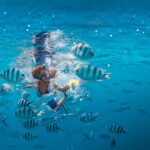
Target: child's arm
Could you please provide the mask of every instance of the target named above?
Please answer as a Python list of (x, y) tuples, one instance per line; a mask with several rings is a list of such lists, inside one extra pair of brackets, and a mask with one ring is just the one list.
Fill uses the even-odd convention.
[(33, 88), (33, 84), (29, 84), (23, 87), (24, 88)]
[(38, 81), (35, 82), (31, 84), (29, 84), (23, 87), (24, 88), (34, 88), (38, 86)]
[(62, 86), (60, 86), (55, 83), (53, 83), (53, 84), (55, 88), (56, 89), (65, 93), (67, 91), (72, 87), (78, 85), (79, 85), (79, 80), (73, 79), (71, 79), (66, 85)]
[(53, 83), (55, 89), (57, 89), (59, 91), (65, 92), (64, 93), (70, 89), (70, 86), (67, 84), (63, 86), (60, 86), (55, 83)]

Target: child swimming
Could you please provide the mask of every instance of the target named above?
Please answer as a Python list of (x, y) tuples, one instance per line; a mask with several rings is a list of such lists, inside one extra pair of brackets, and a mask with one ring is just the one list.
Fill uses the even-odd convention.
[[(25, 88), (35, 88), (39, 97), (43, 96), (43, 95), (51, 93), (53, 95), (47, 103), (47, 106), (52, 109), (55, 110), (56, 110), (61, 107), (63, 102), (65, 101), (66, 97), (67, 97), (66, 92), (67, 91), (71, 88), (73, 84), (77, 84), (74, 81), (74, 80), (69, 81), (69, 83), (63, 86), (60, 86), (50, 80), (54, 78), (55, 78), (57, 74), (57, 70), (54, 68), (47, 69), (45, 66), (46, 65), (35, 65), (35, 66), (32, 71), (32, 74), (35, 79), (37, 79), (34, 83), (29, 85), (25, 86)], [(58, 92), (59, 91), (64, 93), (62, 98), (58, 99), (54, 96), (56, 92)]]

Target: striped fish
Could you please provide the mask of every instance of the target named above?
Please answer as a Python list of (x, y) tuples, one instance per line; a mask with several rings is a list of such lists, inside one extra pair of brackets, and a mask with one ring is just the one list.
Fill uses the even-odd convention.
[(28, 140), (32, 140), (37, 138), (39, 136), (37, 134), (33, 132), (34, 133), (30, 132), (26, 132), (28, 133), (25, 133), (22, 135), (23, 139)]
[(45, 117), (40, 120), (42, 126), (45, 127), (46, 127), (50, 124), (58, 120), (57, 119), (56, 117)]
[(22, 123), (22, 124), (24, 128), (30, 129), (34, 129), (35, 127), (40, 126), (40, 125), (39, 121), (32, 119), (28, 119), (26, 120)]
[(73, 51), (75, 56), (81, 59), (86, 59), (90, 58), (94, 56), (94, 53), (92, 49), (88, 44), (84, 43), (76, 43), (72, 48)]
[(11, 86), (12, 85), (10, 85), (6, 83), (5, 83), (1, 85), (0, 88), (0, 96), (3, 95), (7, 95), (12, 94), (13, 90)]
[(82, 79), (85, 80), (93, 81), (96, 80), (109, 79), (109, 75), (111, 74), (107, 73), (104, 73), (106, 72), (102, 69), (91, 65), (82, 65), (84, 66), (80, 66), (76, 71), (76, 75)]
[(21, 94), (21, 98), (28, 99), (31, 95), (32, 94), (26, 91), (23, 91)]
[(127, 110), (131, 109), (130, 108), (130, 106), (128, 105), (118, 105), (120, 106), (116, 106), (113, 108), (112, 109), (113, 112), (119, 112)]
[(81, 114), (80, 118), (80, 122), (81, 121), (86, 123), (95, 121), (98, 117), (99, 115), (97, 111), (97, 113), (87, 112), (89, 113), (85, 113)]
[(126, 133), (125, 129), (117, 123), (112, 123), (108, 128), (110, 132), (118, 134), (122, 133)]
[[(38, 115), (38, 112), (36, 111), (32, 108), (31, 107), (23, 107), (16, 110), (15, 112), (15, 116), (22, 119), (28, 119), (33, 117), (36, 117)], [(40, 113), (40, 112), (39, 112)]]
[(11, 68), (9, 69), (8, 69), (4, 71), (2, 71), (4, 72), (0, 74), (0, 78), (2, 78), (7, 81), (10, 82), (15, 83), (20, 82), (25, 79), (25, 74), (22, 73), (19, 69), (15, 68)]
[(18, 102), (18, 107), (21, 107), (19, 108), (24, 107), (30, 107), (30, 104), (34, 103), (32, 102), (34, 101), (29, 102), (29, 101), (23, 98), (21, 98)]
[(55, 123), (51, 123), (46, 126), (46, 130), (51, 133), (55, 133), (59, 131), (60, 130), (64, 130), (62, 128)]

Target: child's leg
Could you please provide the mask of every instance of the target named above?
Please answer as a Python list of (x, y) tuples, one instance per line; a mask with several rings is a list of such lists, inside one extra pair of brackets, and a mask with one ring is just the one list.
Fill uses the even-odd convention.
[(66, 98), (66, 93), (57, 103), (57, 107), (60, 107), (65, 100)]

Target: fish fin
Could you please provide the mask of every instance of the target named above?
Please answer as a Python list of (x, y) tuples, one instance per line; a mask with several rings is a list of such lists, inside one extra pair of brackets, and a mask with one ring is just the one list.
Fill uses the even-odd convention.
[(95, 114), (98, 118), (100, 116), (99, 113), (100, 112), (96, 112)]
[(44, 113), (44, 111), (39, 111), (38, 113), (37, 111), (37, 116), (42, 116)]
[(110, 79), (110, 74), (108, 73), (104, 73), (104, 79)]
[(9, 126), (6, 121), (7, 121), (7, 118), (5, 118), (1, 120), (5, 126), (7, 126), (9, 129)]
[(30, 83), (30, 80), (26, 78), (22, 81), (25, 82)]
[(32, 101), (27, 103), (27, 107), (28, 106), (34, 102), (36, 102), (34, 100)]
[(61, 126), (60, 129), (62, 132), (64, 130)]
[(125, 135), (126, 131), (127, 130), (123, 130), (122, 134), (123, 132)]

